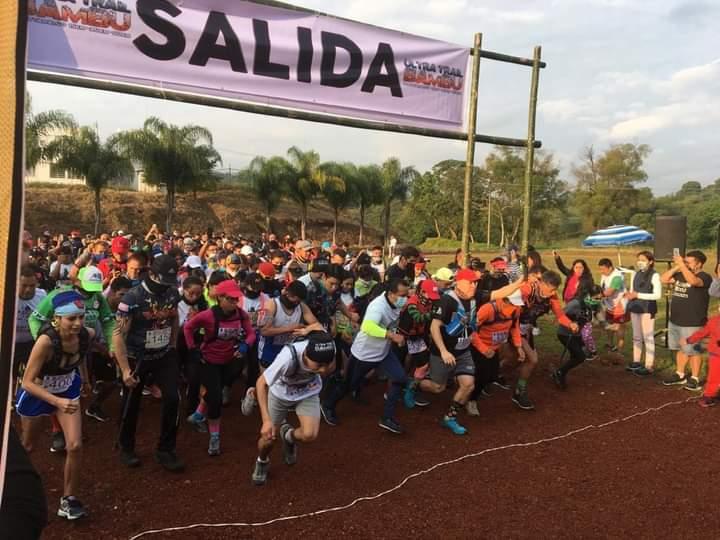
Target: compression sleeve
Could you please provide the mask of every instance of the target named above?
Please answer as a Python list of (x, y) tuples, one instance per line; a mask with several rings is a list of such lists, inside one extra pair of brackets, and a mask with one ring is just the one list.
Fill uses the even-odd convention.
[(363, 332), (372, 337), (384, 339), (387, 335), (387, 330), (379, 325), (379, 324), (367, 318), (363, 320), (361, 328)]

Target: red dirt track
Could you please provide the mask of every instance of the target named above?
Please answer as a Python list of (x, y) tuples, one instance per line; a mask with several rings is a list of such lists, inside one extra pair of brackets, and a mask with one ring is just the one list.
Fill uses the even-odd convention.
[[(322, 423), (319, 440), (300, 449), (298, 464), (291, 468), (283, 465), (279, 445), (273, 453), (269, 485), (257, 488), (250, 483), (259, 417), (244, 418), (239, 411), (240, 384), (234, 390), (234, 403), (223, 412), (223, 455), (213, 458), (206, 455), (207, 436), (182, 427), (177, 451), (189, 466), (184, 474), (168, 474), (151, 460), (159, 426), (159, 402), (144, 397), (137, 448), (144, 465), (136, 470), (123, 469), (113, 448), (115, 423), (99, 424), (85, 417), (85, 471), (80, 496), (91, 516), (72, 524), (53, 516), (42, 538), (79, 540), (126, 539), (145, 530), (201, 523), (260, 522), (341, 505), (392, 488), (409, 475), (443, 461), (495, 447), (554, 437), (591, 424), (597, 425), (673, 401), (687, 400), (692, 394), (679, 388), (664, 388), (655, 380), (638, 379), (619, 367), (593, 362), (580, 367), (568, 376), (569, 390), (559, 393), (549, 380), (547, 367), (541, 367), (532, 378), (529, 390), (538, 410), (531, 412), (518, 411), (510, 402), (510, 393), (499, 390), (490, 398), (480, 402), (481, 418), (461, 418), (471, 433), (457, 438), (437, 423), (451, 396), (433, 396), (433, 406), (418, 411), (399, 408), (398, 417), (408, 433), (398, 437), (376, 427), (384, 386), (374, 383), (366, 392), (371, 402), (367, 408), (346, 400), (337, 408), (342, 424), (334, 429)], [(702, 409), (693, 401), (540, 445), (488, 452), (414, 478), (400, 489), (375, 500), (359, 502), (352, 508), (260, 527), (202, 528), (142, 536), (143, 540), (270, 538), (512, 538), (683, 538), (694, 532), (720, 530), (718, 441), (720, 437), (719, 409)], [(62, 457), (38, 449), (31, 455), (45, 482), (51, 515), (56, 511), (62, 483)]]

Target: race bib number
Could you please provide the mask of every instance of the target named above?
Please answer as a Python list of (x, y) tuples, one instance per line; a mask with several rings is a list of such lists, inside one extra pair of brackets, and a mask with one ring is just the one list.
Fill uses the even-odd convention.
[(508, 341), (508, 333), (506, 332), (493, 332), (491, 337), (493, 345), (500, 345)]
[(462, 350), (467, 349), (470, 345), (471, 341), (470, 337), (462, 337), (460, 338), (459, 338), (455, 347), (456, 350)]
[(423, 339), (410, 339), (407, 341), (408, 353), (411, 354), (417, 354), (427, 350), (427, 345)]
[(58, 394), (67, 391), (71, 386), (76, 372), (72, 372), (67, 374), (54, 376), (46, 375), (43, 379), (43, 386), (49, 393)]
[(315, 391), (319, 391), (321, 385), (315, 378), (313, 380), (305, 384), (291, 384), (286, 386), (286, 393), (288, 397), (293, 398), (298, 398)]
[(154, 330), (150, 330), (146, 332), (145, 341), (145, 348), (149, 350), (158, 350), (163, 349), (169, 346), (171, 331), (171, 327)]
[(526, 338), (531, 334), (533, 326), (532, 324), (520, 324), (520, 332), (522, 337), (526, 337)]
[(273, 345), (284, 345), (290, 342), (291, 338), (292, 338), (292, 334), (288, 333), (286, 334), (282, 334), (274, 336), (273, 341)]

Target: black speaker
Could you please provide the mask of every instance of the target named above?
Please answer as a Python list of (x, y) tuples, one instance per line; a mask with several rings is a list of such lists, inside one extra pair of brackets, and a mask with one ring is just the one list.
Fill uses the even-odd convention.
[(686, 242), (687, 220), (686, 216), (657, 216), (655, 230), (655, 246), (654, 253), (656, 260), (663, 261), (672, 261), (674, 254), (674, 249), (679, 249), (680, 254), (684, 256), (686, 249)]

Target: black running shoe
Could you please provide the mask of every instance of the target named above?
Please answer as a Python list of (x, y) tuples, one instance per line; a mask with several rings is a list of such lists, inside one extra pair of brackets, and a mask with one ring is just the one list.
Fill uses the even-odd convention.
[(564, 375), (558, 370), (556, 370), (551, 373), (551, 377), (553, 381), (558, 388), (562, 390), (566, 390), (566, 381)]
[(529, 398), (526, 390), (519, 391), (517, 389), (513, 394), (512, 401), (515, 405), (524, 410), (532, 410), (535, 408), (534, 405)]
[(337, 426), (339, 421), (333, 409), (331, 409), (321, 404), (321, 414), (324, 420), (328, 425), (333, 426)]
[(91, 406), (87, 408), (85, 412), (86, 416), (87, 416), (96, 420), (103, 423), (110, 420), (110, 416), (103, 411), (99, 405), (94, 405), (96, 406)]
[(386, 430), (396, 434), (402, 434), (403, 430), (399, 423), (395, 419), (391, 418), (383, 418), (379, 421), (378, 426)]
[(120, 456), (121, 463), (129, 468), (136, 468), (140, 466), (141, 462), (137, 455), (136, 455), (134, 451), (130, 450), (122, 450)]
[(703, 390), (703, 387), (700, 382), (697, 378), (691, 376), (691, 377), (687, 378), (687, 381), (684, 387), (687, 390), (693, 392), (699, 392)]
[(53, 432), (51, 443), (50, 452), (57, 453), (65, 451), (66, 447), (66, 443), (63, 431)]
[(87, 515), (87, 512), (81, 502), (73, 496), (66, 497), (62, 497), (60, 501), (60, 505), (57, 512), (57, 515), (71, 521), (78, 519)]
[(162, 451), (158, 450), (155, 454), (155, 458), (158, 463), (169, 472), (182, 472), (185, 467), (183, 462), (179, 459), (174, 451)]
[(498, 377), (491, 383), (494, 385), (504, 390), (509, 390), (512, 388), (511, 387), (507, 382), (504, 377), (500, 376), (499, 377)]
[(687, 379), (686, 375), (681, 376), (676, 372), (668, 378), (663, 381), (663, 385), (667, 386), (682, 385), (686, 383)]

